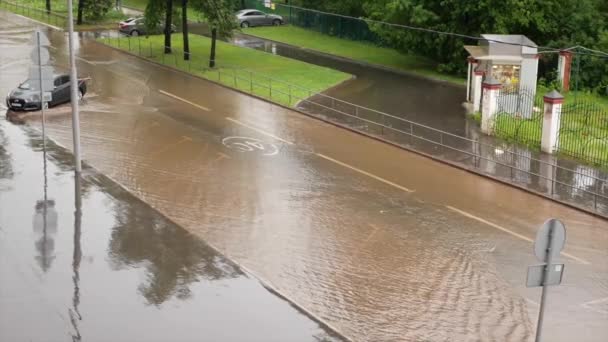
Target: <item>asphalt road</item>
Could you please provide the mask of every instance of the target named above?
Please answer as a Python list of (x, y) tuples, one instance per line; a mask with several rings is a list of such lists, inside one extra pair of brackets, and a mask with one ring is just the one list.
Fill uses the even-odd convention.
[[(128, 56), (84, 38), (78, 40), (79, 75), (92, 77), (91, 94), (82, 107), (82, 148), (86, 161), (191, 233), (199, 237), (282, 294), (350, 338), (359, 341), (458, 341), (471, 340), (524, 341), (533, 339), (540, 290), (525, 288), (526, 266), (538, 263), (532, 253), (532, 242), (540, 225), (549, 217), (561, 218), (568, 227), (568, 242), (560, 258), (566, 265), (563, 285), (551, 289), (544, 332), (547, 341), (605, 341), (608, 337), (608, 222), (548, 200), (424, 158), (198, 79)], [(8, 91), (27, 75), (28, 36), (35, 26), (1, 13), (0, 43), (12, 47), (0, 50), (0, 91)], [(70, 117), (58, 115), (48, 120), (49, 137), (68, 148), (71, 144)], [(64, 33), (48, 32), (55, 48), (52, 53), (57, 68), (66, 67)]]

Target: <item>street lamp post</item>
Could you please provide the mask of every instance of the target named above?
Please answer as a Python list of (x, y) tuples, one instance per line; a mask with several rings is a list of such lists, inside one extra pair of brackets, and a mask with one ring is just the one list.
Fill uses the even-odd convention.
[(79, 111), (78, 82), (76, 64), (74, 46), (74, 33), (73, 10), (73, 0), (67, 0), (68, 24), (69, 57), (70, 67), (70, 87), (71, 95), (72, 117), (73, 141), (73, 148), (74, 152), (76, 177), (80, 177), (81, 171), (82, 171), (80, 149), (80, 132)]

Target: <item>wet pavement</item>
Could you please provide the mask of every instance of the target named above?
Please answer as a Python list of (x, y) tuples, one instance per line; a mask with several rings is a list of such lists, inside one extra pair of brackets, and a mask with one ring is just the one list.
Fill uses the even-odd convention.
[(84, 172), (85, 181), (79, 185), (75, 184), (71, 155), (61, 148), (47, 142), (46, 164), (40, 133), (31, 129), (22, 129), (0, 119), (0, 341), (189, 341), (340, 341), (315, 322), (266, 289), (257, 281), (196, 237), (176, 225), (105, 177), (88, 168)]
[(349, 73), (356, 77), (324, 92), (328, 96), (393, 115), (454, 134), (467, 136), (465, 110), (462, 105), (466, 96), (466, 87), (429, 79), (421, 76), (403, 74), (361, 65), (355, 63), (321, 55), (304, 49), (295, 48), (285, 44), (272, 42), (252, 36), (237, 33), (231, 41), (237, 45), (252, 48)]
[[(149, 205), (250, 272), (351, 339), (358, 341), (461, 341), (465, 340), (532, 341), (540, 291), (524, 287), (527, 266), (535, 263), (530, 242), (539, 227), (547, 217), (560, 217), (568, 226), (568, 242), (561, 259), (567, 265), (562, 286), (552, 288), (547, 309), (545, 337), (551, 341), (605, 341), (608, 337), (608, 222), (579, 211), (331, 126), (294, 112), (146, 62), (81, 38), (78, 47), (80, 74), (93, 77), (90, 90), (98, 96), (87, 98), (81, 115), (84, 159)], [(28, 40), (34, 25), (0, 12), (0, 41), (12, 50), (0, 49), (0, 91), (6, 92), (27, 74)], [(63, 146), (71, 146), (70, 118), (66, 116), (48, 120), (49, 136)], [(64, 33), (48, 32), (56, 49), (52, 54), (58, 68), (66, 65)], [(182, 314), (163, 308), (161, 313), (180, 322)], [(125, 250), (138, 254), (138, 246), (124, 246)], [(8, 260), (30, 257), (17, 253)], [(15, 173), (15, 163), (4, 173)], [(26, 208), (32, 213), (35, 200)], [(140, 313), (135, 305), (132, 315)]]

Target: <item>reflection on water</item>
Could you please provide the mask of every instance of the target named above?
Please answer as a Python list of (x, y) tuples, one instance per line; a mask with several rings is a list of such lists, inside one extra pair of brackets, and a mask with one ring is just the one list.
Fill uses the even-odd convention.
[(55, 202), (52, 200), (41, 200), (36, 203), (34, 216), (33, 219), (33, 229), (36, 237), (35, 246), (38, 254), (35, 258), (44, 272), (48, 272), (55, 257), (54, 253), (55, 245), (54, 237), (57, 232), (58, 215), (55, 209)]
[(0, 131), (0, 179), (5, 178), (11, 178), (13, 173), (12, 168), (11, 157), (7, 149), (8, 142), (3, 131)]
[(74, 182), (75, 207), (74, 214), (74, 222), (73, 255), (72, 266), (73, 274), (72, 278), (73, 284), (73, 289), (72, 308), (69, 309), (70, 321), (74, 330), (72, 333), (72, 338), (73, 342), (80, 341), (82, 339), (78, 325), (78, 321), (82, 320), (82, 316), (79, 310), (80, 298), (80, 289), (79, 285), (80, 279), (80, 264), (82, 259), (81, 236), (82, 210), (82, 203), (81, 180), (81, 176), (75, 173)]
[(114, 268), (119, 269), (130, 267), (145, 267), (147, 274), (146, 279), (139, 287), (139, 291), (146, 299), (149, 304), (159, 305), (174, 296), (180, 299), (188, 299), (192, 294), (188, 285), (203, 280), (217, 280), (225, 278), (235, 278), (242, 274), (232, 264), (221, 258), (202, 242), (184, 230), (168, 222), (157, 214), (149, 214), (150, 210), (146, 205), (123, 201), (118, 201), (114, 207), (116, 222), (112, 232), (109, 248), (110, 259)]

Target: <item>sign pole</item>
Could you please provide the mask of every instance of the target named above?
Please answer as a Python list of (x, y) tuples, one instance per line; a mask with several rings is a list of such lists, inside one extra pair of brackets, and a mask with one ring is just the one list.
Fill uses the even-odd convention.
[(44, 95), (43, 82), (42, 67), (41, 46), (40, 31), (36, 31), (36, 36), (38, 59), (38, 63), (40, 94), (40, 101), (42, 120), (42, 130), (43, 150), (46, 155), (46, 143), (45, 124), (45, 106)]
[(71, 95), (72, 117), (73, 141), (73, 145), (75, 164), (76, 177), (80, 177), (81, 171), (82, 171), (80, 149), (80, 132), (79, 111), (78, 84), (74, 46), (73, 0), (67, 0), (68, 8), (67, 7), (68, 17), (68, 31), (69, 51), (70, 73), (70, 87)]
[(552, 264), (554, 232), (555, 228), (555, 221), (550, 221), (549, 226), (547, 243), (546, 250), (546, 263), (544, 269), (542, 280), (542, 289), (539, 312), (536, 334), (535, 342), (540, 342), (541, 340), (542, 329), (544, 317), (544, 313), (549, 283), (550, 272)]

